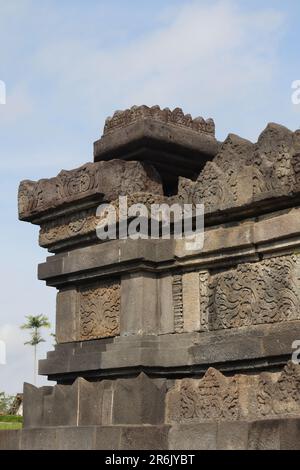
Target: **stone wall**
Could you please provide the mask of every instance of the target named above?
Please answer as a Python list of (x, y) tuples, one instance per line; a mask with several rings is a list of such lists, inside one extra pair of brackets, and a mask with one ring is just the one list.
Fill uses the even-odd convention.
[[(27, 384), (24, 390), (25, 429), (19, 434), (13, 434), (5, 445), (23, 448), (74, 448), (159, 448), (171, 449), (218, 448), (282, 448), (300, 447), (293, 436), (288, 439), (286, 432), (293, 429), (299, 437), (300, 397), (300, 366), (291, 361), (294, 341), (300, 339), (300, 135), (276, 124), (269, 124), (255, 144), (232, 134), (221, 144), (214, 138), (214, 121), (192, 118), (178, 109), (170, 110), (143, 106), (117, 113), (106, 121), (103, 137), (94, 144), (94, 161), (72, 171), (63, 171), (56, 177), (35, 182), (22, 181), (19, 191), (19, 217), (40, 226), (39, 243), (52, 253), (39, 267), (39, 279), (58, 289), (56, 326), (57, 346), (40, 363), (39, 372), (57, 382), (57, 386), (38, 389)], [(152, 203), (205, 203), (204, 246), (200, 249), (188, 250), (185, 239), (121, 239), (101, 241), (96, 236), (99, 204), (110, 201), (119, 212), (118, 195), (127, 195), (129, 204), (143, 202), (149, 207)]]

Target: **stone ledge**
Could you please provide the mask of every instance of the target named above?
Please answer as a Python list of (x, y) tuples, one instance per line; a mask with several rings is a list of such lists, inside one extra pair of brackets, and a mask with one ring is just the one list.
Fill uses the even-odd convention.
[[(163, 194), (162, 184), (159, 176), (155, 169), (146, 163), (134, 162), (127, 162), (120, 160), (112, 160), (108, 162), (87, 163), (76, 169), (67, 171), (63, 169), (56, 177), (35, 181), (25, 180), (20, 183), (18, 197), (19, 220), (31, 221), (37, 224), (42, 220), (56, 218), (62, 209), (67, 208), (67, 213), (73, 203), (73, 211), (76, 211), (77, 206), (87, 200), (93, 200), (99, 203), (115, 200), (120, 194), (127, 195), (137, 192), (142, 192), (158, 194)], [(113, 179), (114, 185), (110, 184)]]
[(177, 127), (192, 130), (193, 132), (206, 133), (215, 136), (215, 127), (214, 122), (211, 118), (205, 121), (202, 117), (193, 118), (190, 114), (184, 114), (182, 109), (178, 107), (172, 111), (168, 108), (161, 109), (160, 106), (156, 105), (149, 107), (145, 105), (138, 106), (134, 105), (129, 109), (115, 111), (112, 117), (108, 117), (105, 122), (103, 133), (104, 136), (108, 134), (116, 131), (116, 129), (123, 128), (135, 122), (148, 119), (165, 124), (173, 125)]
[(56, 352), (51, 352), (47, 359), (39, 361), (39, 374), (48, 375), (49, 379), (73, 381), (78, 375), (88, 377), (112, 377), (133, 376), (140, 372), (144, 371), (151, 376), (191, 376), (205, 372), (209, 366), (217, 367), (220, 371), (225, 372), (266, 369), (282, 365), (291, 358), (293, 341), (300, 338), (300, 321), (292, 321), (288, 323), (273, 325), (259, 325), (246, 328), (197, 333), (186, 333), (139, 337), (138, 335), (129, 337), (117, 337), (111, 342), (106, 341), (104, 349), (102, 340), (60, 344), (56, 346)]
[(94, 162), (115, 158), (138, 161), (148, 161), (156, 168), (165, 181), (174, 181), (177, 176), (196, 177), (207, 161), (212, 159), (217, 154), (220, 145), (212, 133), (198, 132), (188, 128), (168, 123), (160, 122), (150, 118), (146, 118), (132, 123), (124, 127), (118, 127), (112, 132), (106, 134), (99, 140), (94, 143)]
[(300, 419), (277, 419), (267, 421), (206, 423), (166, 426), (95, 426), (40, 428), (16, 431), (0, 431), (0, 450), (121, 450), (248, 450), (300, 450)]
[(119, 273), (123, 270), (127, 272), (146, 269), (159, 272), (180, 267), (200, 267), (205, 269), (211, 267), (215, 268), (227, 266), (241, 262), (255, 261), (261, 256), (278, 256), (283, 253), (292, 253), (300, 249), (300, 208), (285, 213), (257, 221), (246, 221), (238, 226), (225, 226), (217, 228), (211, 228), (205, 231), (203, 249), (187, 250), (184, 240), (130, 240), (113, 240), (91, 246), (83, 247), (48, 257), (46, 262), (39, 265), (38, 273), (39, 279), (46, 280), (49, 285), (57, 285), (78, 280), (82, 277), (87, 278), (99, 277)]

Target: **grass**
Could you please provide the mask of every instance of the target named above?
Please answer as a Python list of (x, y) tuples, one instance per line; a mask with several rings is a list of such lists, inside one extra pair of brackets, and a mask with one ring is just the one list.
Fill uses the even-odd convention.
[(0, 422), (0, 430), (12, 430), (21, 429), (22, 427), (22, 423), (10, 423)]
[(8, 415), (0, 415), (0, 421), (1, 423), (5, 422), (12, 423), (22, 423), (23, 421), (23, 420), (22, 416)]
[(15, 429), (21, 429), (22, 427), (23, 418), (21, 416), (7, 415), (0, 415), (0, 430)]

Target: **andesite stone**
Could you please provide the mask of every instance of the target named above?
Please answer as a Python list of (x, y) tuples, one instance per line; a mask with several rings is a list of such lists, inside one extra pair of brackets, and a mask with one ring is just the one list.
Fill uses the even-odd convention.
[[(39, 364), (39, 373), (57, 382), (54, 386), (37, 388), (29, 384), (24, 384), (24, 428), (19, 431), (0, 431), (0, 449), (269, 449), (300, 449), (300, 366), (295, 359), (299, 356), (293, 345), (300, 337), (300, 132), (270, 122), (255, 144), (231, 133), (222, 143), (216, 140), (214, 121), (194, 118), (177, 108), (173, 111), (157, 107), (135, 106), (125, 111), (118, 111), (106, 121), (103, 135), (94, 145), (94, 161), (70, 171), (61, 171), (58, 176), (36, 182), (22, 181), (19, 190), (19, 219), (40, 225), (39, 243), (52, 254), (38, 268), (38, 277), (58, 290), (56, 310), (56, 345)], [(118, 213), (119, 195), (128, 196), (128, 204), (143, 203), (149, 208), (152, 203), (205, 205), (204, 246), (189, 250), (185, 239), (129, 239), (99, 240), (95, 234), (98, 221), (97, 208), (101, 203), (111, 203)]]

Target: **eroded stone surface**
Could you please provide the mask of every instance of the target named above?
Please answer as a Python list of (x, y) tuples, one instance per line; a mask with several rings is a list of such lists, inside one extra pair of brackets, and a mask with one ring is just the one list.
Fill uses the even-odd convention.
[(118, 335), (120, 332), (120, 281), (117, 280), (98, 283), (94, 285), (83, 288), (79, 290), (79, 302), (80, 330), (79, 339), (84, 340), (109, 337)]
[(204, 168), (199, 175), (197, 181), (193, 182), (184, 178), (180, 180), (179, 186), (178, 197), (184, 201), (188, 201), (192, 203), (204, 203), (206, 212), (210, 213), (230, 208), (244, 206), (260, 200), (291, 195), (300, 191), (300, 167), (299, 163), (300, 155), (300, 131), (292, 132), (288, 129), (272, 122), (261, 134), (256, 145), (233, 134), (229, 134), (216, 157), (211, 161), (207, 162)]
[(25, 427), (32, 427), (62, 425), (135, 424), (161, 424), (256, 420), (298, 417), (300, 410), (300, 366), (289, 362), (281, 372), (264, 372), (250, 375), (238, 374), (226, 376), (214, 368), (209, 368), (203, 378), (186, 378), (169, 381), (169, 391), (165, 379), (153, 379), (142, 373), (136, 378), (98, 381), (92, 382), (79, 378), (71, 385), (60, 385), (40, 389), (27, 385), (24, 390), (26, 406)]
[(210, 368), (202, 379), (187, 379), (177, 380), (174, 387), (167, 393), (167, 423), (180, 422), (231, 421), (261, 419), (291, 416), (298, 416), (300, 411), (300, 366), (289, 362), (281, 373), (263, 373), (255, 375), (242, 375), (238, 374), (227, 377), (214, 368)]
[(59, 426), (63, 425), (74, 426), (99, 425), (142, 424), (160, 424), (164, 423), (166, 385), (165, 379), (151, 379), (143, 373), (135, 378), (90, 382), (82, 378), (77, 378), (72, 385), (57, 385), (53, 387), (46, 387), (38, 388), (26, 383), (24, 387), (24, 398), (26, 405), (26, 412), (24, 416), (24, 428), (31, 428), (49, 426)]
[[(77, 169), (68, 171), (62, 170), (57, 177), (39, 180), (37, 182), (26, 180), (20, 183), (18, 200), (19, 204), (19, 218), (22, 220), (29, 220), (37, 216), (41, 216), (44, 212), (55, 209), (67, 204), (74, 203), (86, 198), (94, 196), (98, 197), (98, 202), (115, 200), (120, 195), (128, 195), (137, 192), (152, 192), (155, 194), (162, 194), (162, 188), (159, 175), (153, 168), (145, 163), (133, 162), (127, 162), (120, 160), (113, 160), (108, 162), (88, 163)], [(81, 216), (79, 215), (71, 223), (71, 229), (74, 228), (74, 224), (80, 225)]]
[[(211, 274), (207, 271), (200, 271), (181, 276), (173, 275), (173, 305), (174, 319), (178, 324), (180, 317), (182, 326), (179, 331), (191, 331), (190, 327), (191, 317), (194, 318), (192, 331), (211, 330), (246, 327), (252, 325), (291, 321), (300, 319), (300, 256), (295, 254), (266, 259), (256, 263), (249, 263), (239, 264), (236, 268), (225, 270), (216, 274)], [(182, 294), (182, 282), (185, 283), (186, 295)], [(184, 323), (189, 326), (183, 328)]]
[[(151, 448), (161, 440), (163, 448), (287, 448), (296, 444), (287, 442), (284, 430), (300, 427), (292, 419), (300, 416), (300, 366), (290, 362), (293, 341), (300, 336), (300, 228), (299, 219), (300, 181), (300, 131), (294, 132), (276, 124), (270, 123), (254, 144), (231, 133), (221, 146), (214, 137), (214, 124), (212, 120), (194, 119), (177, 108), (173, 111), (143, 106), (116, 113), (106, 121), (103, 137), (95, 143), (95, 159), (104, 161), (86, 164), (76, 170), (62, 171), (56, 178), (22, 182), (19, 191), (19, 218), (41, 225), (40, 244), (57, 254), (40, 266), (39, 277), (59, 289), (57, 300), (57, 345), (40, 364), (40, 372), (61, 383), (53, 387), (36, 388), (26, 384), (24, 400), (25, 430), (4, 445), (22, 448), (41, 448), (48, 429), (52, 447), (79, 448), (85, 438), (84, 447), (136, 448), (136, 441), (143, 448)], [(183, 240), (116, 240), (100, 243), (95, 234), (97, 222), (96, 209), (100, 202), (112, 202), (118, 215), (118, 199), (119, 195), (128, 195), (128, 205), (141, 202), (148, 207), (154, 203), (204, 203), (206, 215), (204, 248), (189, 252)], [(110, 432), (103, 439), (103, 430), (111, 428)]]
[(133, 106), (132, 108), (121, 111), (116, 111), (113, 116), (106, 119), (104, 129), (104, 135), (109, 133), (121, 127), (125, 127), (137, 121), (149, 118), (164, 123), (185, 127), (197, 132), (202, 132), (214, 135), (215, 129), (214, 121), (212, 119), (204, 120), (202, 117), (192, 118), (190, 114), (184, 114), (181, 108), (176, 108), (172, 111), (168, 108), (162, 109), (158, 106), (149, 107), (144, 105), (142, 106)]

